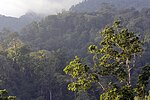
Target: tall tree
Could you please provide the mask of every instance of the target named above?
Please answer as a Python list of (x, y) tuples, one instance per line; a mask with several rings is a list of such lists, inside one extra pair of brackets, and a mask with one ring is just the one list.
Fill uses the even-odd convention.
[(135, 63), (136, 59), (135, 58), (141, 54), (143, 50), (142, 43), (138, 36), (136, 36), (134, 32), (131, 32), (126, 28), (120, 25), (121, 21), (117, 20), (112, 26), (107, 26), (100, 32), (102, 36), (102, 41), (100, 42), (100, 46), (94, 45), (90, 45), (88, 49), (91, 54), (93, 54), (93, 61), (94, 65), (90, 67), (87, 67), (87, 65), (83, 64), (80, 58), (76, 57), (75, 60), (71, 61), (68, 66), (64, 69), (65, 73), (69, 75), (72, 79), (70, 84), (68, 85), (68, 89), (74, 91), (88, 90), (89, 89), (93, 87), (93, 83), (97, 84), (98, 88), (98, 84), (103, 90), (103, 94), (101, 96), (101, 100), (116, 100), (114, 99), (121, 100), (133, 100), (134, 96), (134, 88), (135, 88), (132, 83), (132, 79), (133, 75), (132, 74), (132, 70), (136, 68), (137, 66)]

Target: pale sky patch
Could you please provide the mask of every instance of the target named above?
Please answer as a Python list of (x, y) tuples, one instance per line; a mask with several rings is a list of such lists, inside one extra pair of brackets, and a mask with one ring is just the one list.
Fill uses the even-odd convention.
[(0, 14), (8, 16), (18, 17), (24, 14), (29, 11), (36, 12), (34, 13), (47, 14), (55, 14), (61, 11), (62, 11), (62, 9), (68, 10), (71, 6), (76, 4), (84, 0), (0, 0)]

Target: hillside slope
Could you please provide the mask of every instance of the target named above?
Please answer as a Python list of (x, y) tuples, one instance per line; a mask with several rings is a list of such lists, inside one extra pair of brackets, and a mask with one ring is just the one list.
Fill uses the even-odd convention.
[(18, 18), (12, 17), (1, 15), (0, 16), (0, 31), (2, 31), (4, 29), (8, 29), (12, 31), (19, 31), (24, 27), (33, 21), (39, 21), (42, 17), (41, 16), (34, 13), (26, 13), (26, 14)]
[(76, 5), (71, 7), (70, 10), (70, 11), (77, 12), (93, 12), (98, 11), (102, 9), (103, 9), (104, 5), (106, 6), (111, 5), (111, 6), (116, 8), (117, 9), (121, 10), (133, 7), (134, 8), (138, 9), (139, 10), (143, 8), (149, 8), (150, 6), (150, 0), (86, 0)]

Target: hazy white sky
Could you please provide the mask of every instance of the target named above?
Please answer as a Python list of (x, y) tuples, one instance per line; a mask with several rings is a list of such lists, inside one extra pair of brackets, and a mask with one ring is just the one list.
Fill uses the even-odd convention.
[(52, 14), (57, 13), (61, 11), (63, 9), (67, 9), (71, 7), (71, 5), (77, 4), (78, 3), (82, 1), (83, 0), (0, 0), (0, 14), (2, 14), (8, 16), (13, 16), (18, 17), (24, 14), (29, 11), (34, 11), (32, 12), (47, 14), (45, 13)]

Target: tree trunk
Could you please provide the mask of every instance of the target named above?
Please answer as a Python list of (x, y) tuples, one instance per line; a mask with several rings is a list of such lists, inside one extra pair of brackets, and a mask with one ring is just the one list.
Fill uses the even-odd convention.
[(52, 93), (50, 89), (49, 92), (49, 100), (52, 100)]
[(134, 52), (133, 59), (133, 67), (135, 67), (136, 60), (136, 56)]
[(129, 64), (129, 59), (127, 57), (126, 64), (128, 75), (128, 80), (127, 85), (131, 85), (131, 68)]

